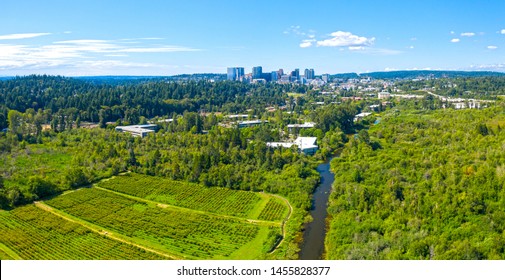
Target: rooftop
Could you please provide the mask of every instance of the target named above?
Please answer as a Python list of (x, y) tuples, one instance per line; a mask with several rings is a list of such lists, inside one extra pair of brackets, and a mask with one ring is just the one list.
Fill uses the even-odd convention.
[(312, 122), (311, 122), (307, 122), (303, 124), (288, 124), (287, 127), (290, 128), (312, 128), (317, 124)]

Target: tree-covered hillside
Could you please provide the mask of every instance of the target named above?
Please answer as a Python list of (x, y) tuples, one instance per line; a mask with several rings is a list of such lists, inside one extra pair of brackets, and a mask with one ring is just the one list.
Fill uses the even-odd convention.
[(501, 106), (483, 110), (454, 110), (397, 112), (385, 115), (380, 122), (368, 131), (362, 131), (346, 146), (341, 156), (331, 163), (335, 174), (334, 190), (330, 199), (329, 213), (331, 217), (326, 243), (327, 259), (505, 259), (505, 121), (505, 112)]
[(7, 127), (7, 114), (9, 109), (24, 112), (29, 109), (50, 111), (49, 115), (67, 120), (74, 121), (78, 118), (82, 121), (99, 122), (97, 121), (114, 122), (120, 119), (126, 123), (135, 124), (139, 122), (140, 117), (151, 118), (159, 116), (170, 116), (174, 114), (181, 114), (185, 111), (225, 112), (236, 113), (252, 109), (254, 113), (263, 112), (265, 107), (284, 105), (287, 97), (286, 92), (296, 91), (296, 86), (275, 84), (255, 85), (229, 81), (215, 82), (206, 81), (170, 82), (157, 80), (150, 82), (135, 84), (127, 83), (119, 85), (97, 84), (83, 80), (56, 76), (28, 76), (8, 80), (0, 81), (0, 128)]
[(467, 77), (501, 77), (505, 76), (505, 73), (488, 71), (448, 71), (426, 70), (403, 70), (399, 71), (376, 72), (364, 73), (360, 75), (363, 77), (370, 77), (376, 79), (413, 79), (421, 77), (430, 78), (444, 78)]

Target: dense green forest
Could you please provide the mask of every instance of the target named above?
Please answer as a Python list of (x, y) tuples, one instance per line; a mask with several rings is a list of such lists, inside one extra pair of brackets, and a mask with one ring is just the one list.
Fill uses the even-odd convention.
[(201, 81), (175, 82), (157, 81), (122, 85), (96, 84), (88, 81), (62, 77), (46, 76), (28, 76), (0, 82), (0, 127), (4, 128), (8, 126), (7, 119), (8, 110), (16, 110), (23, 113), (29, 109), (36, 111), (43, 110), (53, 118), (65, 119), (72, 122), (76, 120), (94, 122), (113, 122), (120, 120), (124, 123), (135, 124), (140, 121), (140, 117), (151, 118), (159, 116), (171, 116), (175, 114), (181, 114), (186, 111), (193, 112), (197, 111), (235, 113), (243, 112), (249, 109), (253, 110), (252, 114), (259, 115), (267, 106), (280, 106), (285, 104), (286, 92), (298, 90), (296, 86), (275, 84), (257, 85), (226, 81), (220, 82)]
[(332, 161), (332, 168), (335, 173), (335, 182), (328, 209), (330, 216), (326, 246), (328, 259), (505, 259), (505, 145), (505, 110), (500, 106), (483, 110), (391, 111), (385, 114), (379, 123), (368, 130), (362, 130), (347, 144), (340, 157)]

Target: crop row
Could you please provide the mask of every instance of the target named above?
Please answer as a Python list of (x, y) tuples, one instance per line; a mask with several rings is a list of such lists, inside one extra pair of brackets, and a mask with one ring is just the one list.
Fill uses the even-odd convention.
[(14, 258), (12, 257), (1, 249), (0, 250), (0, 260), (11, 260)]
[(144, 203), (102, 190), (94, 188), (84, 189), (55, 198), (46, 202), (51, 206), (107, 229), (118, 232), (127, 236), (134, 238), (145, 245), (160, 248), (171, 253), (194, 257), (207, 259), (219, 256), (227, 257), (242, 246), (254, 239), (258, 232), (260, 226), (235, 219), (201, 214), (189, 211), (169, 208), (160, 208), (153, 205)]
[(258, 219), (263, 220), (272, 221), (276, 221), (281, 220), (285, 217), (287, 208), (285, 204), (281, 202), (274, 198), (270, 198), (270, 199), (258, 217)]
[(196, 184), (171, 180), (169, 179), (130, 173), (105, 181), (99, 183), (100, 187), (158, 202), (187, 208), (226, 215), (242, 217), (248, 217), (249, 213), (253, 210), (262, 198), (257, 193), (232, 190), (224, 188), (209, 188)]
[(0, 212), (0, 242), (6, 245), (19, 255), (22, 259), (52, 259), (63, 260), (70, 259), (74, 260), (85, 259), (163, 259), (163, 257), (125, 243), (110, 239), (97, 233), (93, 232), (78, 224), (70, 222), (43, 210), (33, 205), (28, 205), (8, 212), (4, 211)]

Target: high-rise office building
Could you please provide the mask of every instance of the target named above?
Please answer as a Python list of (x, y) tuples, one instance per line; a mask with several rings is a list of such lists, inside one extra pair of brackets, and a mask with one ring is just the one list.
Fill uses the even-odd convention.
[(310, 80), (314, 79), (315, 74), (314, 69), (305, 69), (304, 74), (305, 78), (308, 80)]
[(315, 77), (315, 73), (314, 69), (309, 69), (310, 78), (309, 76), (310, 79), (314, 79)]
[(244, 68), (242, 67), (231, 67), (227, 68), (227, 80), (235, 81), (239, 81), (244, 75)]
[(328, 82), (330, 79), (329, 74), (323, 74), (322, 76), (322, 80), (327, 83), (328, 83)]
[(227, 70), (227, 80), (231, 80), (231, 81), (236, 79), (236, 75), (235, 68), (233, 67), (228, 67)]
[(237, 68), (236, 72), (237, 70), (236, 74), (237, 72), (237, 80), (241, 80), (244, 76), (245, 75), (244, 68), (242, 67), (237, 67), (236, 70)]
[(297, 81), (300, 79), (299, 69), (294, 69), (296, 70), (292, 71), (290, 76), (292, 77), (290, 79), (292, 82)]
[(262, 78), (262, 67), (260, 66), (256, 66), (258, 67), (253, 67), (252, 70), (252, 78), (254, 79), (258, 79)]
[(273, 81), (277, 81), (280, 77), (279, 78), (278, 73), (277, 71), (273, 71), (272, 73), (271, 71), (271, 79), (269, 80)]

